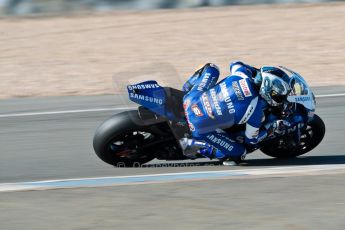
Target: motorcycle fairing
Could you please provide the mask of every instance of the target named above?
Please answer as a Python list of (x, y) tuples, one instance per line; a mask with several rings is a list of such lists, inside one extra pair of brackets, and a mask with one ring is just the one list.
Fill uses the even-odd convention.
[[(161, 87), (155, 80), (151, 80), (132, 85), (128, 85), (127, 88), (130, 100), (150, 110), (156, 114), (163, 116), (171, 120), (181, 120), (181, 111), (183, 115), (182, 102), (183, 92), (174, 92), (178, 90), (174, 90), (170, 88)], [(176, 99), (176, 94), (178, 96)]]
[(315, 111), (315, 100), (314, 95), (311, 89), (308, 85), (307, 83), (302, 76), (295, 72), (285, 67), (281, 66), (279, 67), (286, 72), (288, 76), (294, 79), (294, 83), (292, 86), (292, 90), (287, 99), (289, 102), (303, 105), (306, 109), (312, 113)]
[(163, 87), (159, 86), (157, 82), (155, 81), (147, 81), (132, 85), (128, 85), (127, 88), (130, 100), (147, 108), (156, 113), (160, 115), (165, 115), (165, 95)]

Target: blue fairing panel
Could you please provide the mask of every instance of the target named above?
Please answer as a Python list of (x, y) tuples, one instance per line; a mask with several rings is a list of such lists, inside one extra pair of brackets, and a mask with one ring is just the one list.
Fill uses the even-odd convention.
[(159, 86), (157, 82), (155, 81), (147, 81), (133, 85), (128, 85), (127, 88), (129, 95), (129, 99), (134, 102), (145, 107), (146, 108), (158, 114), (165, 116), (165, 92), (163, 87)]

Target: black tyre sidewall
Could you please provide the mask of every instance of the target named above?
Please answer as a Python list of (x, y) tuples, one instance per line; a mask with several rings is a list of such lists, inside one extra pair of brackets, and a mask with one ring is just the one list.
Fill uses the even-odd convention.
[(310, 151), (319, 145), (323, 139), (326, 131), (324, 122), (323, 121), (319, 116), (315, 114), (313, 119), (308, 125), (312, 127), (313, 129), (313, 136), (309, 144), (306, 149), (298, 150), (300, 151), (288, 150), (277, 150), (273, 148), (271, 147), (273, 146), (266, 146), (260, 149), (263, 153), (269, 156), (277, 158), (293, 158), (304, 154)]
[(96, 130), (93, 141), (93, 145), (95, 152), (100, 159), (109, 164), (119, 167), (137, 167), (153, 159), (154, 157), (141, 158), (137, 160), (131, 160), (124, 158), (118, 158), (112, 155), (107, 151), (109, 142), (118, 136), (126, 132), (133, 130), (149, 130), (149, 127), (146, 127), (140, 119), (137, 110), (132, 110), (134, 111), (130, 111), (117, 114), (111, 117), (102, 123)]

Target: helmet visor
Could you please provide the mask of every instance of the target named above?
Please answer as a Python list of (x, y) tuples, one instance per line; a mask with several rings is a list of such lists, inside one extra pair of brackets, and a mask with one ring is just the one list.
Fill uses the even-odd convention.
[(286, 101), (287, 96), (289, 93), (289, 85), (285, 82), (278, 78), (277, 78), (272, 81), (272, 86), (270, 95), (273, 100), (278, 103), (282, 103), (285, 99)]
[(283, 95), (279, 94), (274, 90), (272, 90), (271, 93), (271, 95), (270, 95), (273, 101), (277, 102), (275, 103), (280, 103), (284, 102), (287, 98), (287, 95)]

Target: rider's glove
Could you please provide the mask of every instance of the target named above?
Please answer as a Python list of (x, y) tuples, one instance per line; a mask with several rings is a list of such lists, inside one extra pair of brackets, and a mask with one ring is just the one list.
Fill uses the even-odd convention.
[(290, 122), (289, 122), (285, 120), (277, 120), (269, 124), (267, 128), (268, 136), (270, 136), (274, 134), (278, 134), (279, 135), (283, 134), (286, 129), (291, 126)]
[(193, 74), (195, 75), (191, 76), (189, 80), (183, 85), (182, 90), (187, 93), (190, 91), (195, 84), (199, 77), (199, 75), (197, 75)]

